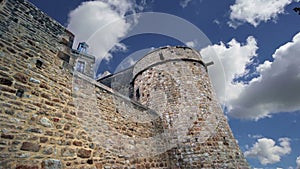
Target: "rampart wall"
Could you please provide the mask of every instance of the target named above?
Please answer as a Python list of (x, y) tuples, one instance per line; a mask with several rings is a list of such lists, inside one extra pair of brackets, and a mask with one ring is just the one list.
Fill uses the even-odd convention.
[[(62, 26), (25, 0), (0, 0), (0, 7), (0, 133), (0, 168), (35, 169), (45, 169), (80, 168), (84, 169), (137, 168), (249, 168), (237, 145), (225, 118), (220, 118), (221, 123), (216, 128), (217, 133), (213, 137), (209, 137), (206, 142), (200, 142), (187, 140), (182, 144), (170, 147), (165, 132), (167, 128), (163, 117), (157, 111), (150, 109), (136, 100), (135, 101), (94, 80), (75, 71), (74, 67), (77, 57), (72, 55), (71, 48), (74, 36)], [(202, 80), (208, 81), (207, 74)], [(204, 101), (199, 106), (206, 106)], [(144, 75), (136, 78), (145, 78)], [(195, 122), (203, 120), (200, 118)]]

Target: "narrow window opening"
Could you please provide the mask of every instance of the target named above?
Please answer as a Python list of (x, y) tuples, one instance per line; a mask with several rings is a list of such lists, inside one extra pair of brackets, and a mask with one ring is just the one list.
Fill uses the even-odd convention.
[(87, 160), (88, 165), (89, 164), (93, 164), (93, 160), (92, 159), (88, 159), (90, 160)]
[(139, 87), (136, 91), (136, 99), (139, 100), (140, 98), (140, 94)]
[(160, 59), (160, 60), (164, 60), (164, 57), (162, 53), (159, 53)]
[(40, 69), (41, 67), (42, 69), (43, 62), (41, 60), (37, 60), (36, 63), (36, 67)]
[(85, 66), (85, 62), (81, 61), (78, 61), (76, 67), (76, 71), (81, 72), (79, 73), (84, 73)]
[(20, 89), (19, 89), (18, 89), (16, 93), (16, 96), (21, 98), (22, 96), (23, 98), (24, 90)]

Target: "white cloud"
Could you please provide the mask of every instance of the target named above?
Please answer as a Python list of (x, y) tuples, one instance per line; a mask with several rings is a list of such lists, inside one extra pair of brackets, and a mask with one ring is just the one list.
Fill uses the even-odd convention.
[(258, 139), (258, 140), (249, 150), (244, 153), (246, 158), (257, 158), (260, 162), (263, 165), (276, 163), (280, 161), (282, 156), (289, 154), (291, 151), (290, 143), (290, 139), (288, 138), (281, 138), (277, 141), (279, 141), (279, 145), (275, 145), (275, 141), (271, 139), (265, 138), (260, 138), (262, 139)]
[(218, 25), (222, 24), (221, 23), (218, 19), (214, 19), (213, 22), (214, 23)]
[(289, 42), (277, 49), (273, 55), (274, 61), (265, 61), (263, 64), (257, 65), (256, 70), (257, 77), (246, 83), (242, 82), (234, 82), (234, 79), (242, 75), (249, 75), (246, 69), (246, 64), (253, 64), (251, 58), (256, 57), (256, 51), (258, 48), (255, 39), (252, 37), (248, 37), (246, 44), (242, 44), (233, 39), (226, 45), (222, 43), (218, 45), (211, 46), (200, 51), (201, 55), (204, 56), (217, 55), (223, 65), (224, 74), (226, 75), (226, 83), (219, 80), (223, 76), (221, 73), (222, 65), (209, 66), (209, 73), (211, 73), (211, 78), (221, 103), (226, 105), (228, 109), (228, 114), (232, 117), (257, 120), (261, 118), (268, 117), (275, 113), (286, 112), (295, 112), (300, 110), (300, 95), (296, 92), (300, 90), (300, 59), (299, 55), (300, 51), (300, 33), (297, 33), (291, 42)]
[(194, 48), (195, 47), (197, 42), (193, 41), (188, 41), (190, 42), (186, 42), (185, 45), (191, 48)]
[(116, 49), (127, 49), (124, 45), (118, 43), (118, 41), (121, 37), (125, 36), (131, 25), (133, 21), (129, 21), (124, 17), (126, 13), (135, 13), (135, 9), (136, 5), (128, 0), (121, 0), (123, 1), (115, 0), (101, 0), (96, 1), (90, 1), (84, 2), (79, 6), (75, 9), (69, 13), (68, 29), (75, 34), (75, 38), (74, 47), (75, 49), (78, 42), (87, 41), (90, 47), (89, 53), (96, 56), (98, 63), (102, 58), (109, 59), (111, 56), (107, 52), (111, 49), (116, 45)]
[(241, 91), (236, 98), (230, 98), (229, 102), (229, 115), (240, 118), (257, 119), (270, 116), (272, 113), (287, 112), (294, 112), (300, 110), (300, 95), (296, 92), (300, 91), (300, 59), (299, 55), (300, 51), (300, 32), (293, 38), (292, 42), (289, 42), (277, 49), (273, 55), (274, 60), (273, 62), (267, 61), (257, 67), (257, 71), (260, 76), (247, 84), (241, 85), (240, 89)]
[(245, 22), (247, 22), (251, 24), (256, 27), (257, 26), (262, 22), (266, 22), (270, 20), (276, 21), (275, 20), (277, 19), (278, 15), (284, 13), (284, 7), (288, 5), (294, 1), (292, 0), (251, 0), (253, 1), (245, 0), (236, 0), (234, 4), (230, 6), (231, 11), (230, 16), (231, 21), (227, 23), (230, 24), (228, 25), (235, 28)]
[(296, 160), (296, 166), (297, 164), (296, 169), (300, 169), (300, 156), (298, 156)]
[[(220, 61), (214, 60), (214, 65), (209, 67), (209, 71), (211, 79), (213, 83), (220, 102), (225, 104), (227, 100), (231, 98), (236, 98), (241, 91), (241, 84), (232, 83), (233, 79), (246, 73), (246, 65), (252, 63), (251, 58), (255, 57), (257, 56), (256, 51), (258, 49), (256, 41), (254, 37), (250, 36), (247, 40), (245, 44), (240, 43), (233, 39), (225, 45), (222, 41), (220, 44), (216, 44), (203, 49), (200, 52), (202, 56), (212, 56), (216, 55), (219, 60)], [(225, 82), (220, 79), (225, 75)], [(222, 65), (219, 64), (221, 61)]]
[(254, 135), (248, 134), (249, 139), (250, 138), (257, 139), (264, 137), (261, 135)]
[(186, 8), (188, 5), (192, 0), (182, 0), (180, 1), (180, 5), (182, 8)]

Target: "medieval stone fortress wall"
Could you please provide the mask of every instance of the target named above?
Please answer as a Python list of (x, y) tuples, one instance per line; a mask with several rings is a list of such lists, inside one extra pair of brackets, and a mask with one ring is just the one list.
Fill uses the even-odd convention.
[(81, 50), (72, 50), (74, 35), (34, 6), (25, 0), (0, 0), (0, 139), (0, 168), (37, 169), (61, 169), (65, 168), (75, 169), (80, 168), (84, 169), (135, 168), (159, 168), (164, 169), (195, 168), (249, 168), (249, 167), (234, 138), (213, 91), (207, 72), (207, 68), (198, 52), (192, 49), (183, 47), (168, 47), (159, 49), (148, 54), (130, 68), (116, 74), (108, 76), (98, 80), (94, 80), (93, 67), (95, 58)]

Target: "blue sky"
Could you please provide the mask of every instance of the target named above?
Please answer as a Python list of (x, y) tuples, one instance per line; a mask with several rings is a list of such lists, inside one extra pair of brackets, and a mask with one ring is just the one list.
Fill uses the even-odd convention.
[[(209, 60), (214, 60), (216, 64), (210, 68), (210, 74), (221, 103), (226, 105), (226, 112), (230, 125), (237, 140), (248, 161), (253, 168), (294, 168), (300, 167), (300, 43), (300, 15), (293, 11), (293, 7), (300, 7), (300, 0), (228, 0), (224, 1), (208, 0), (141, 0), (135, 1), (117, 0), (87, 1), (77, 0), (67, 1), (55, 0), (49, 1), (29, 0), (43, 11), (69, 29), (76, 35), (75, 46), (78, 41), (86, 41), (92, 44), (91, 53), (97, 56), (100, 67), (96, 72), (101, 73), (106, 70), (114, 72), (117, 67), (124, 66), (126, 61), (132, 64), (138, 55), (161, 46), (172, 45), (187, 45), (197, 49), (204, 56)], [(152, 33), (147, 28), (143, 27), (144, 33), (128, 36), (134, 25), (142, 22), (139, 17), (130, 14), (140, 14), (145, 12), (152, 12), (169, 14), (165, 20), (157, 16), (145, 20), (152, 25), (164, 27), (158, 20), (165, 22), (169, 32), (176, 34), (167, 34), (160, 27), (159, 34)], [(192, 24), (204, 34), (193, 32)], [(171, 20), (176, 20), (177, 25), (172, 27)], [(101, 47), (93, 45), (101, 43)], [(189, 40), (184, 38), (196, 37)], [(171, 16), (178, 16), (177, 20)], [(130, 60), (127, 56), (133, 56)], [(122, 62), (124, 58), (128, 59)]]

